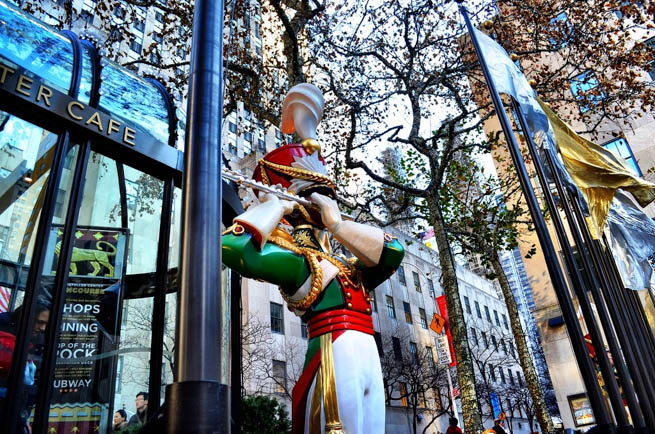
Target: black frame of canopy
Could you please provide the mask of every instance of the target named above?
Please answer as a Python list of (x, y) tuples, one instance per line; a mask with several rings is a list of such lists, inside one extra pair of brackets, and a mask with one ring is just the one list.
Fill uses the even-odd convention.
[[(51, 394), (50, 387), (56, 362), (56, 345), (59, 335), (62, 308), (72, 250), (72, 235), (75, 231), (81, 202), (87, 163), (91, 150), (114, 159), (116, 163), (120, 189), (121, 225), (127, 227), (127, 202), (123, 164), (128, 165), (164, 181), (164, 188), (156, 264), (151, 343), (151, 360), (161, 360), (163, 351), (165, 303), (167, 284), (171, 215), (174, 187), (181, 187), (183, 174), (183, 153), (175, 148), (177, 122), (173, 102), (164, 85), (153, 79), (148, 79), (161, 93), (167, 106), (169, 125), (169, 147), (141, 149), (137, 146), (128, 146), (113, 137), (92, 133), (82, 125), (22, 95), (0, 86), (0, 109), (58, 135), (54, 157), (45, 189), (46, 193), (35, 236), (35, 247), (25, 286), (24, 311), (20, 322), (8, 385), (7, 396), (15, 396), (21, 386), (23, 376), (22, 369), (26, 362), (31, 326), (35, 319), (36, 298), (44, 264), (46, 239), (51, 228), (56, 198), (64, 166), (64, 159), (71, 147), (80, 144), (64, 226), (65, 236), (62, 247), (62, 256), (65, 260), (59, 262), (53, 293), (53, 304), (46, 334), (46, 349), (41, 367), (42, 377), (39, 382), (33, 432), (46, 432)], [(102, 66), (99, 54), (91, 42), (79, 39), (72, 31), (64, 31), (64, 35), (70, 40), (73, 50), (73, 68), (68, 97), (75, 99), (78, 95), (81, 77), (83, 44), (91, 53), (93, 78), (89, 107), (98, 108)], [(227, 226), (243, 209), (233, 185), (223, 182), (223, 222)], [(0, 427), (1, 433), (10, 433), (15, 431), (20, 409), (14, 400), (6, 400), (3, 420), (8, 421)], [(149, 393), (156, 397), (161, 396), (161, 363), (151, 363), (149, 375)], [(235, 314), (240, 308), (239, 276), (233, 276), (231, 305)], [(158, 398), (149, 402), (149, 412), (155, 413), (160, 405)], [(232, 378), (240, 379), (238, 365), (233, 365)], [(16, 274), (15, 289), (18, 289), (20, 273)], [(36, 83), (41, 78), (31, 73)]]

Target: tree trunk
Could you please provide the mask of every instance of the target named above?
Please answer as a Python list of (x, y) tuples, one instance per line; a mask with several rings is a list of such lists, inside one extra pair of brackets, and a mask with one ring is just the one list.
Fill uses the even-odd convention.
[(480, 433), (483, 429), (475, 386), (475, 375), (468, 344), (467, 329), (460, 298), (455, 267), (446, 233), (442, 214), (436, 197), (428, 197), (427, 201), (435, 234), (439, 256), (439, 260), (442, 271), (442, 281), (448, 312), (449, 322), (457, 364), (457, 370), (463, 417), (463, 427), (467, 433)]
[(536, 414), (542, 433), (550, 433), (554, 432), (554, 427), (551, 419), (531, 356), (529, 351), (525, 334), (521, 325), (518, 309), (510, 286), (499, 259), (496, 251), (492, 249), (488, 249), (489, 256), (491, 259), (492, 266), (496, 274), (503, 294), (509, 317), (512, 331), (516, 344), (520, 362), (535, 409)]

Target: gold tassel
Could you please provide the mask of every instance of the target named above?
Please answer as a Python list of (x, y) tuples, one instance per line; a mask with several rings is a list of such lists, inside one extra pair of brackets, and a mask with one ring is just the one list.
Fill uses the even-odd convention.
[(336, 384), (334, 372), (332, 345), (332, 335), (329, 333), (320, 336), (321, 362), (317, 372), (316, 380), (311, 402), (309, 421), (310, 426), (309, 431), (310, 434), (320, 434), (320, 427), (321, 405), (322, 403), (325, 414), (325, 434), (346, 434), (340, 421), (336, 388)]
[(325, 425), (325, 434), (344, 434), (343, 428), (340, 421), (336, 388), (336, 383), (334, 373), (332, 338), (331, 332), (320, 337), (321, 353), (321, 368), (322, 374), (320, 379), (322, 384), (323, 400), (326, 424)]

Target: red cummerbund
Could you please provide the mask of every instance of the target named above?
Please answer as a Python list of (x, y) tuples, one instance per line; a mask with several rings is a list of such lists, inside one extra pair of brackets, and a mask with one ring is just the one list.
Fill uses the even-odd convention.
[(374, 335), (373, 323), (371, 315), (347, 309), (341, 309), (339, 310), (332, 310), (320, 313), (315, 316), (308, 321), (308, 331), (310, 339), (331, 332), (339, 330), (354, 330), (369, 334)]

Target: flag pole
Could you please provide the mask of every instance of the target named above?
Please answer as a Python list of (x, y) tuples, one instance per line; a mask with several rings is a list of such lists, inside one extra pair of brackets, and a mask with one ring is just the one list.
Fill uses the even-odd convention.
[[(643, 376), (648, 374), (644, 372), (639, 356), (639, 352), (632, 340), (633, 332), (630, 324), (626, 322), (625, 315), (611, 288), (611, 282), (606, 270), (601, 262), (597, 241), (593, 239), (587, 225), (580, 206), (574, 193), (569, 190), (569, 198), (577, 221), (597, 273), (599, 274), (599, 283), (614, 323), (616, 332), (624, 354), (646, 423), (649, 429), (655, 428), (655, 414), (645, 382), (648, 378)], [(637, 380), (643, 377), (644, 381)]]
[[(609, 316), (607, 306), (600, 292), (601, 280), (596, 273), (588, 248), (582, 238), (581, 231), (573, 214), (569, 200), (551, 154), (544, 152), (547, 167), (551, 172), (563, 209), (580, 256), (583, 264), (583, 268), (589, 284), (589, 289), (596, 304), (600, 323), (604, 325), (605, 336), (613, 358), (614, 366), (616, 370), (624, 392), (634, 427), (639, 433), (647, 432), (643, 415), (636, 397), (636, 393), (629, 374), (621, 347), (619, 346), (612, 321)], [(604, 351), (599, 351), (604, 359), (608, 358)], [(623, 424), (617, 419), (618, 425)], [(519, 110), (519, 116), (524, 117)], [(608, 377), (613, 378), (613, 372)], [(625, 410), (620, 413), (625, 416)]]
[(587, 349), (577, 317), (562, 271), (559, 266), (558, 257), (555, 250), (533, 189), (517, 143), (499, 94), (493, 83), (467, 12), (462, 0), (456, 0), (463, 18), (483, 72), (490, 95), (497, 114), (531, 215), (543, 252), (545, 260), (567, 329), (574, 352), (594, 415), (598, 425), (610, 431), (614, 428), (608, 413), (598, 384), (594, 367), (588, 353)]
[[(607, 389), (609, 398), (619, 430), (623, 432), (629, 425), (628, 419), (615, 376), (610, 364), (607, 354), (604, 350), (604, 342), (587, 294), (584, 282), (571, 248), (565, 228), (546, 178), (542, 162), (539, 158), (536, 147), (528, 130), (527, 123), (518, 103), (512, 98), (512, 107), (519, 124), (524, 134), (529, 152), (545, 199), (549, 209), (553, 225), (563, 253), (566, 266), (569, 271), (574, 291), (580, 305), (593, 345), (596, 350), (597, 358)], [(578, 246), (576, 235), (579, 235), (569, 219), (571, 230)], [(562, 199), (562, 204), (566, 211), (566, 205)], [(592, 283), (588, 277), (587, 282)]]

